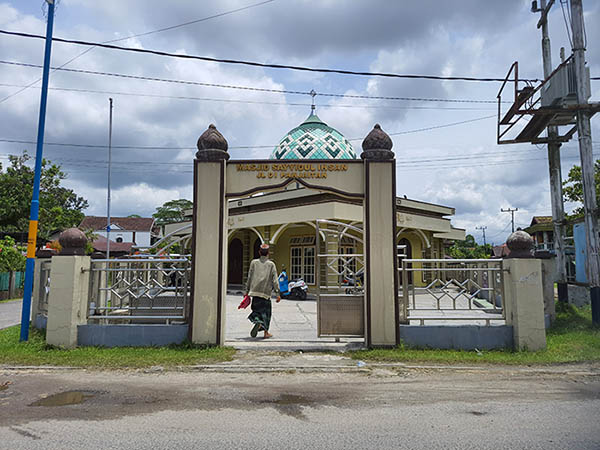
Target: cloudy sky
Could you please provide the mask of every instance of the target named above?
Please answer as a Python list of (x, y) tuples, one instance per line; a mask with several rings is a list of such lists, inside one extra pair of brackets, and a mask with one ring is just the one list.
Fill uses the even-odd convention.
[[(504, 78), (513, 61), (518, 61), (521, 77), (542, 78), (540, 31), (535, 27), (540, 15), (531, 13), (529, 0), (478, 1), (300, 0), (207, 0), (203, 2), (143, 0), (61, 0), (56, 11), (54, 37), (100, 42), (123, 39), (115, 44), (177, 53), (282, 64), (408, 74)], [(515, 218), (516, 226), (527, 226), (533, 215), (551, 215), (546, 148), (528, 144), (496, 145), (496, 98), (500, 82), (437, 81), (312, 73), (204, 62), (86, 47), (54, 42), (51, 65), (74, 69), (116, 74), (281, 91), (315, 92), (342, 96), (316, 95), (317, 112), (322, 119), (348, 137), (360, 154), (360, 142), (376, 122), (392, 136), (397, 163), (397, 195), (457, 208), (453, 223), (482, 240), (478, 226), (487, 226), (487, 242), (503, 243), (510, 231), (510, 214), (500, 212), (501, 208), (518, 208)], [(88, 215), (106, 215), (108, 97), (114, 98), (112, 215), (150, 215), (167, 200), (192, 197), (192, 165), (197, 137), (213, 122), (229, 142), (232, 158), (267, 158), (281, 137), (310, 113), (309, 95), (227, 88), (54, 70), (50, 77), (46, 138), (45, 157), (62, 165), (68, 175), (67, 185), (89, 200)], [(43, 40), (0, 35), (0, 161), (6, 165), (7, 155), (26, 151), (35, 155), (35, 145), (10, 141), (36, 141), (41, 83), (19, 92), (41, 76), (41, 69), (6, 63), (43, 64)], [(45, 35), (43, 0), (0, 1), (0, 29)], [(600, 1), (584, 0), (588, 46), (587, 59), (593, 76), (600, 75), (600, 28)], [(560, 46), (571, 49), (559, 0), (550, 13), (553, 64), (558, 64)], [(562, 147), (562, 178), (579, 158), (576, 138)], [(351, 95), (401, 97), (415, 100), (389, 100), (347, 97)], [(132, 36), (205, 18), (195, 23), (139, 37)], [(592, 100), (600, 100), (600, 81), (592, 81)], [(593, 137), (600, 137), (600, 120), (592, 119)], [(596, 157), (600, 154), (599, 144), (593, 144)]]

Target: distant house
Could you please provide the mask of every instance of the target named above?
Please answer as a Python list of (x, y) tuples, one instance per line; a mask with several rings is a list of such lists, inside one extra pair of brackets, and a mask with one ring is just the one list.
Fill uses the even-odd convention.
[(504, 244), (503, 244), (498, 246), (496, 246), (492, 247), (492, 253), (490, 256), (493, 258), (504, 258), (510, 255), (510, 250), (505, 242)]
[[(116, 242), (111, 239), (110, 250), (110, 257), (121, 257), (132, 254), (133, 242)], [(94, 251), (103, 253), (107, 255), (108, 247), (108, 240), (103, 236), (97, 236), (92, 243)]]
[(535, 244), (535, 250), (541, 250), (554, 251), (554, 247), (553, 224), (551, 216), (534, 216), (529, 227), (525, 228), (524, 231), (530, 234), (534, 240)]
[[(133, 247), (147, 247), (151, 246), (158, 234), (154, 226), (154, 218), (120, 217), (111, 217), (110, 235), (111, 245), (111, 252), (124, 252), (129, 253)], [(107, 242), (107, 217), (95, 216), (86, 216), (78, 227), (83, 230), (91, 230), (99, 237), (92, 243), (96, 251), (106, 252)]]

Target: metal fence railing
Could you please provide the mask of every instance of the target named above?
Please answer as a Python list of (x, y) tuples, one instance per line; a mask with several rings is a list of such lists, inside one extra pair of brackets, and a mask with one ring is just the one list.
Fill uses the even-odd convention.
[(24, 282), (24, 272), (20, 271), (13, 271), (9, 272), (0, 272), (0, 300), (3, 300), (13, 298), (22, 295), (22, 291)]
[(191, 260), (187, 257), (162, 257), (158, 258), (145, 256), (140, 258), (116, 259), (93, 259), (91, 264), (89, 306), (88, 320), (104, 323), (169, 323), (173, 321), (187, 321), (189, 307)]
[[(505, 317), (503, 305), (504, 293), (504, 273), (501, 259), (403, 259), (401, 274), (402, 279), (400, 301), (401, 320), (405, 323), (416, 321), (423, 326), (426, 321), (479, 321), (488, 325), (493, 321), (504, 321)], [(421, 287), (409, 282), (409, 274), (411, 273), (426, 273), (428, 282)], [(414, 280), (423, 278), (412, 276)]]

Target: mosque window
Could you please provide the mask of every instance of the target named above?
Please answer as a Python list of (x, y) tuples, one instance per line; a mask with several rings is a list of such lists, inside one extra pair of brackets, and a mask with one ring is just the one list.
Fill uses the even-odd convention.
[(293, 280), (301, 278), (308, 284), (315, 284), (315, 246), (298, 246), (296, 247), (290, 247), (290, 253), (291, 257), (290, 266), (291, 279)]

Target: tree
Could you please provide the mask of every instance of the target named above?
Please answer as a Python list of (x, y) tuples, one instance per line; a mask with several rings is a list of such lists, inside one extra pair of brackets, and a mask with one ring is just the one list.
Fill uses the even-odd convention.
[(452, 258), (459, 259), (476, 259), (489, 258), (491, 254), (491, 244), (481, 245), (477, 244), (473, 235), (467, 234), (464, 241), (455, 241), (452, 247), (449, 248), (449, 254)]
[[(567, 180), (563, 181), (563, 195), (564, 201), (573, 202), (583, 204), (583, 195), (582, 172), (580, 166), (575, 165), (569, 171)], [(594, 172), (595, 186), (597, 206), (600, 207), (600, 159), (595, 161), (595, 168)], [(583, 206), (579, 206), (568, 216), (571, 218), (578, 218), (584, 216), (584, 210)]]
[(25, 270), (26, 258), (24, 255), (25, 247), (17, 246), (15, 240), (8, 236), (3, 239), (0, 239), (0, 272), (23, 271)]
[(184, 220), (184, 211), (191, 209), (194, 203), (186, 199), (179, 199), (177, 200), (172, 200), (165, 203), (161, 206), (157, 208), (156, 212), (152, 215), (155, 220), (157, 226), (162, 226), (171, 223), (179, 222)]
[[(88, 207), (88, 202), (72, 190), (61, 186), (61, 182), (66, 178), (66, 174), (62, 171), (60, 166), (43, 159), (40, 184), (38, 238), (47, 239), (52, 232), (79, 225), (84, 216), (83, 210)], [(9, 232), (26, 232), (28, 228), (30, 212), (30, 206), (33, 193), (34, 171), (25, 164), (32, 158), (25, 152), (20, 156), (9, 155), (9, 166), (3, 171), (0, 163), (0, 231)]]

